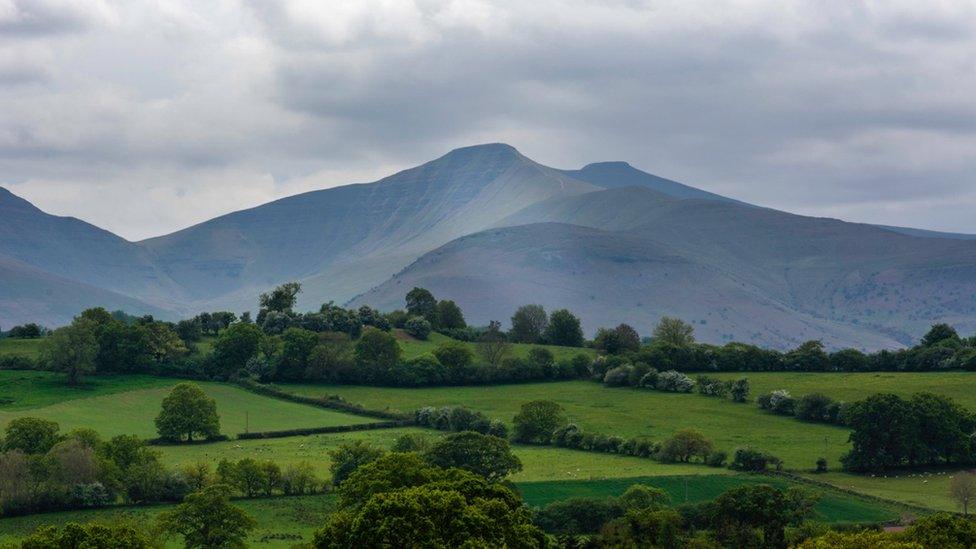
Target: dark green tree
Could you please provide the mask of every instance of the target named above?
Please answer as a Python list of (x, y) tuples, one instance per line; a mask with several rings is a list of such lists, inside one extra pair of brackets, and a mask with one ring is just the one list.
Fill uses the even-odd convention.
[(425, 319), (433, 325), (436, 325), (437, 319), (437, 301), (431, 292), (423, 288), (416, 287), (406, 294), (406, 308), (409, 315), (414, 316), (419, 316)]
[(309, 364), (310, 356), (319, 342), (319, 336), (314, 332), (299, 328), (289, 328), (281, 336), (282, 343), (280, 356), (276, 371), (279, 379), (293, 381), (303, 379)]
[(462, 310), (453, 300), (442, 300), (437, 303), (436, 325), (440, 330), (461, 329), (466, 328), (467, 326)]
[(376, 374), (390, 370), (400, 361), (402, 351), (396, 339), (392, 334), (376, 329), (370, 329), (365, 331), (363, 335), (355, 346), (355, 355), (357, 363)]
[(956, 330), (952, 326), (943, 323), (933, 325), (921, 340), (921, 345), (925, 347), (930, 347), (937, 344), (949, 342), (958, 343), (960, 338)]
[(511, 318), (511, 326), (510, 337), (513, 342), (524, 343), (539, 343), (548, 325), (549, 321), (548, 316), (543, 306), (535, 304), (530, 304), (519, 307)]
[(342, 444), (328, 453), (331, 459), (330, 470), (334, 486), (339, 486), (355, 471), (360, 467), (376, 460), (384, 455), (384, 450), (361, 440)]
[(257, 355), (261, 348), (262, 343), (265, 337), (261, 329), (255, 324), (238, 323), (233, 325), (221, 333), (214, 345), (213, 356), (213, 361), (216, 366), (216, 375), (227, 376), (236, 372), (244, 367), (249, 359)]
[(513, 418), (514, 432), (514, 439), (519, 442), (530, 443), (548, 443), (553, 431), (567, 423), (563, 409), (559, 404), (548, 400), (536, 400), (522, 405), (519, 413)]
[(6, 425), (3, 446), (4, 451), (19, 450), (27, 454), (43, 454), (49, 451), (60, 439), (58, 435), (59, 425), (54, 421), (31, 417), (20, 417), (12, 420)]
[(95, 372), (95, 360), (98, 353), (98, 345), (95, 322), (89, 319), (77, 318), (70, 325), (56, 330), (43, 341), (40, 352), (40, 360), (48, 369), (66, 373), (69, 385), (78, 385), (81, 381), (84, 374)]
[(157, 520), (161, 530), (172, 535), (182, 535), (186, 549), (205, 548), (245, 548), (248, 534), (256, 525), (255, 521), (241, 509), (230, 502), (229, 488), (223, 485), (214, 485), (188, 495), (181, 504), (172, 510), (161, 513)]
[(448, 435), (434, 444), (425, 454), (426, 458), (435, 465), (445, 468), (459, 468), (479, 475), (492, 482), (497, 482), (522, 469), (522, 463), (512, 452), (507, 440), (471, 431), (465, 431)]
[(211, 398), (196, 384), (183, 382), (175, 386), (167, 396), (163, 399), (161, 411), (155, 420), (155, 424), (160, 437), (172, 441), (179, 442), (184, 440), (191, 441), (198, 435), (204, 438), (212, 438), (219, 434), (219, 417), (217, 412), (215, 399)]
[(905, 465), (914, 448), (918, 425), (910, 404), (896, 394), (875, 394), (861, 401), (852, 404), (845, 414), (845, 420), (852, 430), (849, 439), (852, 444), (852, 449), (842, 460), (847, 469), (881, 471)]
[(566, 309), (560, 309), (553, 312), (550, 316), (548, 325), (543, 334), (543, 338), (547, 343), (555, 345), (573, 347), (579, 347), (583, 345), (584, 339), (580, 321), (579, 318)]
[(265, 318), (270, 312), (287, 313), (291, 313), (297, 301), (297, 296), (301, 291), (301, 284), (297, 282), (289, 282), (278, 286), (269, 293), (262, 293), (259, 297), (259, 310), (256, 321), (258, 325), (263, 325)]

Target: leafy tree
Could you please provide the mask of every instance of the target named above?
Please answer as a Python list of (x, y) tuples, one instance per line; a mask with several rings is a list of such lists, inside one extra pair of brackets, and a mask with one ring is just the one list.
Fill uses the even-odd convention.
[(213, 360), (217, 366), (219, 373), (225, 376), (244, 368), (248, 360), (258, 354), (265, 336), (261, 330), (255, 324), (237, 323), (222, 332), (215, 343), (213, 353)]
[(680, 513), (672, 509), (639, 509), (627, 512), (625, 516), (610, 521), (602, 528), (600, 539), (602, 547), (685, 547), (682, 538), (684, 519)]
[(954, 516), (948, 513), (937, 513), (917, 519), (903, 534), (906, 539), (917, 543), (926, 548), (955, 549), (965, 549), (976, 547), (976, 522), (967, 517)]
[(449, 369), (456, 375), (459, 371), (469, 367), (473, 360), (473, 353), (468, 345), (464, 343), (455, 341), (445, 341), (434, 350), (433, 354), (441, 364)]
[(43, 454), (49, 451), (59, 440), (59, 425), (54, 421), (31, 417), (21, 417), (12, 420), (6, 425), (3, 446), (4, 451), (19, 450), (27, 454)]
[(77, 318), (70, 325), (58, 329), (45, 339), (40, 350), (42, 363), (52, 370), (67, 373), (69, 385), (75, 385), (79, 384), (83, 375), (95, 371), (95, 361), (98, 351), (94, 320)]
[(808, 539), (796, 546), (799, 549), (922, 549), (921, 545), (911, 541), (903, 541), (886, 532), (866, 530), (857, 532), (844, 532), (830, 531), (819, 537)]
[(514, 439), (519, 442), (531, 443), (535, 442), (542, 443), (548, 442), (554, 430), (568, 423), (563, 410), (559, 404), (548, 400), (536, 400), (522, 405), (519, 413), (513, 418), (514, 432)]
[(184, 545), (187, 549), (220, 547), (233, 548), (245, 548), (248, 533), (256, 526), (256, 522), (240, 508), (230, 503), (228, 486), (214, 485), (188, 495), (182, 504), (171, 510), (161, 513), (157, 519), (161, 530), (169, 534), (176, 534), (184, 536)]
[(730, 397), (735, 402), (747, 402), (750, 389), (748, 378), (741, 378), (734, 381), (730, 389)]
[(950, 485), (950, 495), (963, 509), (964, 515), (968, 515), (968, 511), (970, 504), (976, 501), (976, 474), (966, 471), (960, 471), (953, 476)]
[(327, 332), (320, 335), (318, 344), (313, 348), (308, 358), (306, 370), (304, 375), (308, 379), (331, 383), (339, 381), (348, 376), (355, 363), (355, 357), (353, 345), (348, 335), (344, 333)]
[(549, 322), (548, 316), (543, 306), (534, 304), (520, 306), (511, 318), (511, 327), (510, 336), (513, 342), (528, 343), (536, 343), (540, 342)]
[(36, 323), (29, 323), (12, 327), (6, 336), (13, 338), (30, 339), (34, 339), (42, 336), (44, 332), (44, 329)]
[(163, 400), (161, 410), (155, 421), (158, 433), (162, 438), (173, 441), (192, 441), (195, 435), (199, 435), (205, 438), (211, 438), (219, 435), (219, 417), (217, 413), (215, 400), (209, 397), (198, 385), (184, 382), (176, 385)]
[(405, 329), (408, 334), (420, 340), (426, 340), (432, 330), (432, 326), (430, 322), (423, 317), (419, 316), (412, 316), (405, 322)]
[(188, 353), (188, 349), (178, 335), (168, 324), (160, 322), (150, 322), (143, 325), (147, 332), (150, 352), (156, 362), (165, 362), (184, 355)]
[(823, 344), (820, 340), (811, 340), (803, 343), (795, 349), (787, 353), (784, 357), (785, 364), (787, 369), (793, 371), (826, 371), (830, 369), (830, 358), (824, 349)]
[(402, 351), (394, 336), (380, 330), (372, 329), (366, 331), (355, 346), (355, 353), (356, 361), (361, 365), (375, 371), (386, 371), (394, 367), (400, 360)]
[(640, 346), (640, 337), (636, 330), (632, 327), (626, 324), (621, 324), (613, 329), (602, 328), (598, 330), (594, 343), (595, 347), (604, 351), (610, 354), (617, 354), (628, 351), (637, 351)]
[(271, 312), (286, 313), (291, 313), (297, 301), (297, 296), (301, 291), (301, 284), (297, 282), (290, 282), (278, 286), (269, 293), (262, 293), (259, 297), (259, 301), (260, 309), (256, 320), (258, 324), (263, 325), (266, 316)]
[(500, 438), (471, 431), (466, 431), (448, 435), (434, 444), (425, 454), (426, 458), (435, 465), (445, 468), (455, 467), (475, 473), (492, 482), (499, 481), (522, 469), (522, 462), (512, 453), (507, 441)]
[(131, 325), (115, 321), (103, 327), (98, 335), (98, 351), (95, 358), (96, 370), (107, 372), (134, 372), (142, 371), (154, 361), (148, 331), (144, 326), (135, 324)]
[(664, 316), (655, 327), (652, 334), (652, 340), (656, 343), (664, 343), (680, 347), (689, 347), (695, 343), (694, 332), (694, 328), (686, 322), (678, 318)]
[(858, 349), (849, 348), (834, 352), (829, 355), (829, 369), (835, 371), (853, 372), (868, 371), (870, 364), (868, 357)]
[(384, 455), (384, 451), (360, 440), (346, 443), (329, 452), (331, 460), (330, 469), (333, 485), (339, 486), (357, 469), (363, 465), (373, 462)]
[(506, 336), (502, 331), (500, 322), (496, 321), (490, 321), (488, 328), (482, 333), (477, 342), (477, 349), (479, 354), (491, 367), (496, 368), (500, 365), (502, 361), (509, 353), (511, 349), (511, 345)]
[(951, 326), (944, 323), (940, 323), (932, 326), (928, 332), (923, 337), (921, 341), (921, 346), (926, 347), (930, 347), (942, 343), (949, 342), (958, 343), (960, 338), (956, 330)]
[(779, 469), (782, 464), (780, 459), (770, 454), (750, 448), (739, 448), (734, 451), (732, 463), (729, 466), (730, 469), (749, 472), (762, 472), (766, 471), (771, 467)]
[(797, 418), (808, 421), (833, 422), (838, 418), (831, 417), (832, 411), (837, 408), (832, 405), (836, 402), (831, 398), (820, 393), (810, 393), (800, 398), (797, 403), (795, 413)]
[(718, 497), (710, 507), (712, 523), (716, 538), (725, 546), (738, 547), (753, 547), (786, 548), (785, 531), (787, 526), (799, 524), (803, 518), (811, 513), (815, 499), (810, 495), (796, 488), (791, 488), (785, 491), (768, 485), (756, 485), (737, 488), (727, 491)]
[(282, 335), (282, 348), (276, 372), (279, 378), (285, 380), (299, 380), (303, 378), (307, 369), (311, 353), (318, 343), (319, 339), (315, 332), (299, 328), (289, 328)]
[(704, 461), (708, 454), (712, 452), (713, 446), (711, 442), (707, 440), (701, 432), (691, 429), (684, 429), (677, 432), (670, 438), (663, 443), (658, 457), (665, 462), (688, 462), (693, 458), (697, 457)]
[(442, 300), (437, 303), (436, 322), (437, 328), (443, 330), (458, 329), (462, 329), (467, 327), (467, 325), (460, 307), (452, 300)]
[(845, 420), (852, 430), (849, 440), (852, 444), (852, 450), (841, 459), (846, 467), (853, 470), (867, 470), (880, 471), (904, 465), (908, 457), (913, 451), (918, 428), (910, 403), (895, 394), (876, 394), (851, 405), (845, 414)]
[(553, 312), (550, 316), (548, 325), (543, 334), (543, 339), (548, 343), (555, 345), (573, 347), (579, 347), (583, 345), (584, 338), (579, 318), (566, 309), (561, 309)]
[(656, 510), (667, 506), (670, 502), (670, 497), (668, 493), (662, 489), (641, 484), (633, 484), (619, 498), (622, 505), (627, 509), (647, 509)]
[(422, 317), (433, 325), (437, 323), (437, 301), (429, 290), (415, 286), (406, 296), (406, 309), (409, 315)]

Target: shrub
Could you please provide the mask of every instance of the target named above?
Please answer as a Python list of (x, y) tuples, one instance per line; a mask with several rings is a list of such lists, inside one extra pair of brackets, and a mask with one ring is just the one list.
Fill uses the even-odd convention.
[(459, 377), (460, 371), (467, 367), (472, 363), (474, 355), (469, 346), (463, 343), (454, 341), (447, 341), (438, 346), (432, 353), (442, 365), (453, 371), (454, 377)]
[(713, 446), (711, 442), (707, 440), (701, 432), (690, 429), (685, 429), (677, 432), (669, 439), (663, 443), (658, 454), (659, 459), (664, 462), (690, 462), (694, 457), (705, 461), (706, 457), (712, 452)]
[(604, 376), (603, 382), (609, 386), (622, 386), (629, 385), (630, 376), (633, 370), (633, 366), (629, 365), (622, 365), (608, 370)]
[(824, 473), (828, 471), (828, 463), (825, 457), (819, 457), (816, 462), (816, 467), (815, 471), (818, 473)]
[(747, 402), (750, 389), (748, 378), (740, 378), (733, 382), (730, 391), (731, 399), (735, 402)]
[(654, 368), (650, 368), (649, 371), (642, 376), (638, 383), (638, 386), (648, 388), (654, 389), (657, 387), (657, 383), (659, 375), (658, 371)]
[(566, 423), (566, 419), (562, 407), (554, 402), (546, 400), (537, 400), (522, 405), (520, 411), (513, 419), (515, 440), (519, 442), (527, 442), (548, 443), (554, 431)]
[(779, 470), (782, 465), (782, 461), (778, 458), (767, 453), (757, 450), (749, 448), (740, 448), (735, 450), (732, 462), (729, 467), (730, 469), (749, 472), (765, 472), (771, 467)]
[(417, 316), (412, 316), (404, 323), (404, 328), (408, 334), (418, 339), (423, 340), (427, 339), (432, 329), (431, 323), (423, 317)]
[(831, 419), (831, 413), (836, 414), (837, 406), (831, 410), (831, 407), (834, 403), (833, 399), (820, 393), (811, 393), (800, 398), (796, 405), (796, 417), (803, 420), (821, 422), (833, 422)]
[(705, 465), (712, 467), (723, 467), (728, 457), (726, 452), (722, 451), (711, 451), (705, 458)]
[(757, 404), (761, 408), (777, 414), (786, 415), (794, 415), (796, 407), (796, 402), (787, 390), (780, 389), (761, 396), (757, 398)]
[(656, 383), (656, 387), (658, 390), (674, 392), (690, 392), (693, 390), (695, 383), (690, 377), (678, 371), (671, 370), (659, 373)]

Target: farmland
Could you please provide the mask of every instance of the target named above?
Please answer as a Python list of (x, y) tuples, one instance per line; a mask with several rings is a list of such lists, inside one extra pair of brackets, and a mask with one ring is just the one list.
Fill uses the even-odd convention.
[[(440, 345), (454, 340), (444, 335), (435, 332), (430, 334), (427, 340), (419, 340), (411, 337), (401, 330), (397, 330), (396, 335), (405, 358), (410, 359), (431, 353)], [(532, 348), (544, 348), (549, 350), (557, 361), (572, 358), (581, 353), (591, 358), (597, 355), (595, 350), (587, 348), (564, 347), (551, 345), (539, 345), (516, 343), (510, 345), (511, 357), (526, 358)], [(476, 352), (476, 345), (472, 343), (463, 343)]]

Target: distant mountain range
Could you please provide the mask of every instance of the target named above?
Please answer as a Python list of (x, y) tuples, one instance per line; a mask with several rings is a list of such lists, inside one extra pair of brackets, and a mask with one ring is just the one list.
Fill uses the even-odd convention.
[(694, 323), (700, 340), (719, 343), (733, 339), (786, 348), (808, 339), (822, 339), (829, 347), (885, 348), (912, 343), (933, 322), (948, 322), (967, 333), (976, 329), (976, 236), (860, 224), (800, 216), (747, 204), (637, 170), (624, 162), (601, 162), (576, 170), (560, 170), (537, 164), (506, 144), (489, 144), (454, 150), (443, 157), (374, 182), (313, 191), (219, 217), (171, 234), (135, 243), (76, 219), (49, 215), (0, 187), (0, 327), (33, 320), (51, 326), (63, 324), (84, 307), (98, 305), (171, 319), (205, 310), (254, 310), (258, 293), (285, 281), (301, 280), (300, 309), (311, 309), (326, 301), (374, 305), (386, 310), (401, 307), (407, 290), (422, 285), (439, 297), (457, 300), (473, 324), (507, 319), (519, 304), (540, 303), (548, 309), (567, 307), (582, 317), (586, 331), (627, 321), (644, 334), (663, 315), (679, 316)]

